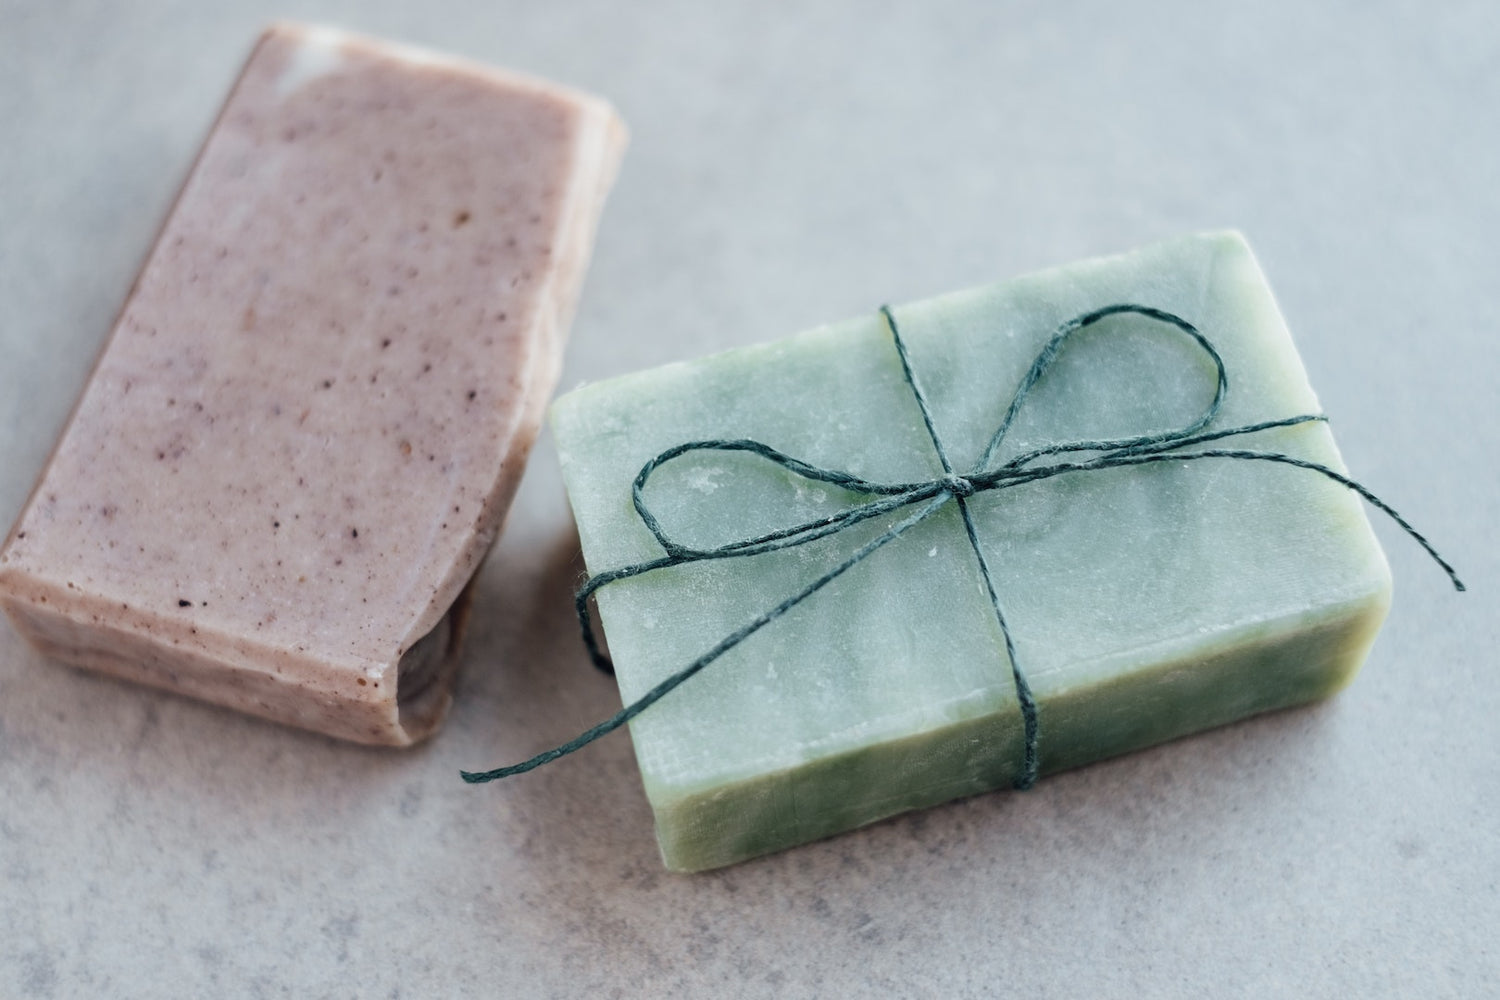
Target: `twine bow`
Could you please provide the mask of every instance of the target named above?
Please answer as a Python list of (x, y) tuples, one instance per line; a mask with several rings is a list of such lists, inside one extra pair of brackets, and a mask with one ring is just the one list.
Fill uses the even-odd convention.
[[(575, 606), (589, 656), (598, 668), (613, 671), (596, 640), (588, 607), (589, 598), (604, 586), (649, 572), (694, 562), (751, 556), (805, 544), (877, 517), (915, 506), (911, 512), (802, 589), (740, 628), (619, 712), (571, 740), (519, 764), (483, 772), (460, 772), (465, 782), (480, 783), (524, 773), (577, 750), (625, 724), (765, 626), (951, 502), (957, 505), (1005, 646), (1024, 727), (1024, 752), (1017, 788), (1031, 788), (1039, 774), (1039, 721), (1036, 703), (1020, 664), (989, 566), (978, 541), (968, 501), (980, 493), (1008, 489), (1063, 475), (1154, 463), (1223, 459), (1273, 462), (1315, 472), (1351, 490), (1392, 519), (1438, 563), (1459, 592), (1466, 589), (1451, 565), (1396, 511), (1360, 483), (1324, 465), (1279, 452), (1195, 447), (1274, 428), (1328, 420), (1323, 414), (1306, 414), (1213, 431), (1207, 429), (1221, 409), (1229, 385), (1225, 364), (1215, 347), (1194, 325), (1176, 314), (1144, 305), (1112, 304), (1068, 320), (1052, 335), (1023, 377), (1000, 423), (972, 470), (956, 473), (934, 424), (929, 403), (914, 373), (895, 318), (887, 306), (879, 309), (890, 331), (906, 383), (913, 393), (944, 474), (922, 482), (886, 484), (804, 462), (757, 441), (720, 439), (683, 443), (667, 449), (645, 463), (631, 487), (635, 511), (666, 554), (662, 557), (595, 574), (577, 592)], [(1068, 338), (1107, 317), (1133, 313), (1172, 327), (1192, 340), (1212, 362), (1217, 377), (1213, 399), (1195, 420), (1178, 429), (1130, 437), (1053, 444), (1025, 451), (997, 466), (993, 461), (1029, 394), (1051, 366)], [(870, 499), (832, 514), (712, 548), (689, 547), (668, 535), (643, 496), (652, 474), (666, 463), (699, 452), (746, 452), (756, 454), (804, 480), (831, 484)], [(1081, 453), (1095, 453), (1086, 459), (1064, 458)]]

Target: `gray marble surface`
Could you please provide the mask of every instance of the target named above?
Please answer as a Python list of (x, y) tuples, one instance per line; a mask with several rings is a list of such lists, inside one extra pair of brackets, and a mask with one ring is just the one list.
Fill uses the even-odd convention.
[(365, 750), (45, 663), (0, 625), (0, 997), (879, 996), (1483, 996), (1500, 994), (1500, 720), (1497, 501), (1500, 229), (1500, 9), (1489, 3), (1190, 4), (1057, 2), (617, 4), (366, 0), (208, 3), (0, 0), (0, 521), (17, 512), (198, 143), (260, 24), (275, 15), (328, 22), (524, 69), (595, 90), (615, 100), (635, 132), (573, 332), (565, 385), (772, 337), (863, 310), (1204, 227), (1240, 226), (1258, 249), (1352, 468), (1456, 557), (1472, 592), (1456, 596), (1415, 546), (1379, 522), (1398, 582), (1396, 605), (1361, 677), (1339, 697), (1045, 780), (1035, 791), (965, 800), (707, 876), (671, 876), (661, 869), (628, 740), (619, 735), (524, 781), (470, 789), (455, 772), (522, 758), (615, 710), (612, 682), (589, 671), (572, 629), (568, 596), (580, 568), (550, 440), (540, 441), (506, 534), (480, 579), (475, 627), (448, 728), (411, 753)]

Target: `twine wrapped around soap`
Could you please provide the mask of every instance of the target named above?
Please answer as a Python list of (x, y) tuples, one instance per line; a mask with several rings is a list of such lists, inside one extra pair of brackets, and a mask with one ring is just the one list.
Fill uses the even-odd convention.
[[(1351, 490), (1392, 519), (1436, 561), (1459, 592), (1466, 589), (1455, 570), (1409, 522), (1362, 484), (1324, 465), (1279, 452), (1216, 448), (1186, 451), (1182, 449), (1270, 429), (1328, 420), (1324, 414), (1306, 414), (1214, 431), (1205, 430), (1220, 410), (1229, 386), (1225, 364), (1215, 347), (1193, 324), (1172, 312), (1125, 302), (1089, 311), (1063, 324), (1042, 348), (1018, 387), (1001, 422), (972, 471), (956, 473), (934, 423), (929, 403), (912, 369), (905, 343), (889, 307), (879, 309), (891, 333), (905, 381), (915, 397), (944, 475), (917, 483), (877, 484), (846, 472), (810, 465), (757, 441), (720, 439), (685, 443), (666, 449), (645, 464), (631, 487), (635, 510), (666, 555), (591, 576), (576, 595), (576, 610), (590, 659), (603, 670), (613, 670), (595, 637), (587, 602), (598, 591), (611, 583), (687, 563), (751, 556), (802, 545), (841, 531), (861, 522), (916, 505), (916, 509), (809, 584), (731, 634), (619, 712), (571, 740), (518, 764), (482, 772), (459, 772), (467, 783), (481, 783), (524, 773), (573, 752), (629, 722), (740, 643), (951, 502), (957, 505), (1005, 646), (1024, 727), (1024, 748), (1017, 788), (1030, 788), (1038, 778), (1040, 726), (1036, 702), (1020, 664), (991, 571), (979, 542), (967, 501), (979, 493), (1012, 488), (1063, 475), (1154, 463), (1214, 459), (1265, 461), (1313, 471)], [(1107, 317), (1132, 313), (1173, 327), (1194, 341), (1212, 362), (1216, 372), (1215, 396), (1198, 419), (1179, 429), (1132, 437), (1053, 444), (1023, 452), (996, 468), (989, 468), (1029, 393), (1052, 365), (1067, 338)], [(754, 453), (806, 480), (831, 484), (872, 499), (834, 514), (705, 550), (682, 544), (669, 536), (645, 501), (644, 490), (653, 473), (664, 464), (691, 453), (712, 451)], [(1085, 452), (1099, 453), (1089, 459), (1033, 464), (1043, 459)]]

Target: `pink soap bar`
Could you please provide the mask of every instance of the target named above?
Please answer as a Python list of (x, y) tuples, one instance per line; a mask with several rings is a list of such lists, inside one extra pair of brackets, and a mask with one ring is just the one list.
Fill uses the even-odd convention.
[(335, 736), (370, 744), (409, 745), (434, 731), (446, 710), (468, 586), (500, 528), (560, 369), (560, 355), (602, 205), (623, 148), (624, 129), (606, 103), (544, 82), (321, 29), (275, 26), (258, 42), (167, 219), (62, 436), (0, 554), (0, 599), (18, 631), (48, 656)]

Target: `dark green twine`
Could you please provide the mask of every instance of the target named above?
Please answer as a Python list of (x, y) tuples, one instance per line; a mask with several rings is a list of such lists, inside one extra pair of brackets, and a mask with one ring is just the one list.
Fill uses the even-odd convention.
[[(968, 500), (978, 493), (1012, 488), (1067, 474), (1163, 462), (1221, 459), (1271, 462), (1313, 471), (1351, 490), (1392, 519), (1442, 567), (1458, 591), (1466, 589), (1456, 573), (1421, 533), (1363, 485), (1328, 467), (1283, 453), (1219, 448), (1181, 450), (1268, 429), (1326, 420), (1322, 414), (1308, 414), (1220, 430), (1205, 430), (1220, 410), (1229, 385), (1225, 365), (1215, 347), (1195, 326), (1173, 313), (1135, 304), (1114, 304), (1083, 314), (1062, 325), (1047, 342), (1020, 383), (1001, 422), (972, 471), (957, 475), (932, 419), (929, 403), (911, 367), (906, 347), (890, 309), (882, 307), (906, 381), (915, 397), (944, 475), (925, 482), (889, 484), (871, 482), (845, 472), (813, 466), (754, 440), (713, 440), (684, 443), (661, 452), (643, 466), (632, 487), (634, 509), (666, 554), (659, 558), (603, 572), (589, 578), (576, 596), (576, 611), (590, 658), (601, 670), (612, 670), (594, 635), (587, 602), (592, 595), (611, 583), (687, 563), (751, 556), (805, 544), (908, 506), (916, 509), (801, 590), (767, 610), (614, 715), (571, 740), (519, 764), (483, 772), (460, 772), (465, 782), (481, 783), (526, 772), (573, 752), (624, 725), (752, 635), (951, 502), (956, 502), (1006, 648), (1024, 727), (1024, 757), (1016, 788), (1032, 787), (1039, 773), (1039, 723), (1037, 706), (1020, 665), (989, 566), (978, 542)], [(992, 469), (991, 464), (1027, 396), (1051, 366), (1068, 337), (1108, 317), (1129, 312), (1169, 325), (1193, 340), (1211, 360), (1218, 374), (1215, 395), (1200, 417), (1181, 429), (1126, 438), (1055, 444), (1027, 451)], [(763, 457), (806, 480), (828, 483), (870, 497), (867, 502), (828, 516), (709, 549), (696, 549), (671, 538), (645, 503), (644, 490), (655, 469), (690, 452), (749, 452)], [(1061, 456), (1090, 452), (1098, 454), (1074, 460), (1055, 460)]]

